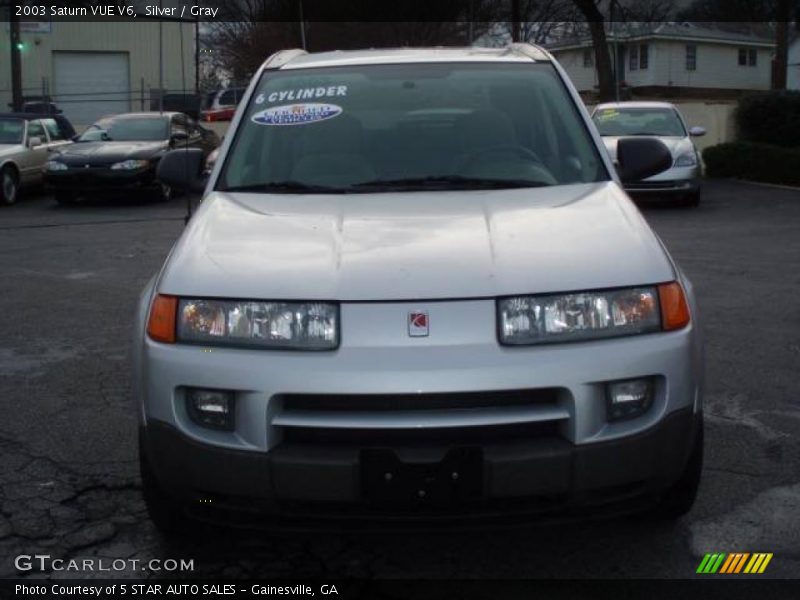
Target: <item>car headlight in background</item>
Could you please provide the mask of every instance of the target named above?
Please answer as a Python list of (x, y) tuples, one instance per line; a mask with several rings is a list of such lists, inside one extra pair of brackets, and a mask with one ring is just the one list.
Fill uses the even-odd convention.
[(596, 339), (641, 334), (680, 328), (689, 323), (689, 311), (680, 285), (674, 282), (663, 285), (601, 291), (593, 291), (504, 298), (498, 301), (499, 338), (502, 344), (513, 345), (524, 345)]
[(140, 160), (131, 159), (112, 164), (110, 168), (113, 170), (134, 170), (138, 169), (145, 168), (150, 164), (148, 160)]
[(68, 166), (64, 163), (60, 161), (55, 160), (51, 160), (46, 163), (45, 169), (49, 171), (63, 171), (68, 169)]
[(679, 155), (675, 161), (674, 166), (677, 167), (688, 167), (697, 165), (697, 157), (695, 151), (692, 151)]
[(336, 304), (317, 302), (282, 302), (240, 301), (201, 299), (180, 299), (170, 296), (158, 295), (153, 303), (148, 324), (148, 333), (152, 339), (168, 343), (183, 342), (225, 346), (241, 346), (311, 350), (325, 350), (338, 348), (339, 338), (339, 310)]

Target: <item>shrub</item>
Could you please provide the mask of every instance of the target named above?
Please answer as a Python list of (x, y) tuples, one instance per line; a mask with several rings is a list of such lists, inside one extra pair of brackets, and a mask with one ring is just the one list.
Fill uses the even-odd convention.
[(706, 148), (703, 154), (707, 177), (732, 177), (763, 182), (792, 185), (800, 185), (800, 148), (796, 149), (784, 148), (772, 145), (744, 142), (726, 143)]
[(800, 91), (776, 91), (771, 93), (748, 96), (741, 98), (734, 115), (740, 141), (745, 141), (769, 144), (785, 147), (800, 147)]

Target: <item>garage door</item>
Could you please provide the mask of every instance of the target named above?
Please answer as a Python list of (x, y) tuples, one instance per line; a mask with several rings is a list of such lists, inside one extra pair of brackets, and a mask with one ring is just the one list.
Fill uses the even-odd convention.
[(89, 125), (102, 115), (125, 112), (130, 111), (130, 97), (129, 58), (127, 53), (77, 52), (53, 52), (53, 74), (55, 101), (67, 117), (77, 126)]

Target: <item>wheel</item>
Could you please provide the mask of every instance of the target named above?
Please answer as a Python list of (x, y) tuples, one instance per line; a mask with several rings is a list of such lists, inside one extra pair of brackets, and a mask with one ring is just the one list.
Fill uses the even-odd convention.
[(143, 445), (143, 434), (140, 430), (139, 441), (139, 454), (140, 472), (142, 483), (142, 493), (149, 516), (151, 520), (158, 530), (166, 534), (188, 534), (194, 529), (194, 524), (185, 513), (181, 505), (171, 498), (161, 487), (148, 461)]
[(652, 511), (652, 517), (663, 520), (674, 520), (686, 514), (692, 507), (696, 498), (702, 473), (704, 437), (703, 423), (701, 419), (696, 436), (695, 441), (684, 471), (678, 481), (664, 493), (659, 503)]
[(5, 204), (9, 205), (14, 204), (17, 200), (19, 189), (19, 177), (15, 169), (10, 166), (6, 166), (0, 173), (0, 200)]
[(76, 197), (73, 193), (60, 191), (56, 191), (54, 195), (56, 202), (60, 205), (70, 205), (75, 203)]

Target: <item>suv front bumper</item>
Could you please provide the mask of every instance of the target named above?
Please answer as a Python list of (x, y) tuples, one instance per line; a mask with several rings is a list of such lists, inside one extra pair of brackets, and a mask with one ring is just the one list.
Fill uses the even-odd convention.
[[(231, 522), (278, 517), (284, 526), (353, 520), (450, 521), (462, 518), (503, 518), (523, 515), (564, 514), (613, 510), (627, 506), (636, 507), (653, 500), (677, 481), (685, 467), (700, 419), (687, 408), (668, 415), (660, 424), (637, 435), (612, 441), (578, 446), (562, 440), (513, 440), (484, 445), (483, 491), (480, 496), (461, 503), (444, 505), (422, 501), (398, 506), (374, 506), (366, 497), (361, 472), (362, 448), (353, 446), (327, 447), (280, 444), (267, 453), (244, 452), (210, 446), (193, 441), (165, 423), (149, 422), (143, 435), (144, 451), (160, 484), (195, 517), (218, 522)], [(427, 458), (435, 460), (446, 454), (448, 446), (427, 447)], [(405, 449), (395, 448), (401, 457)]]

